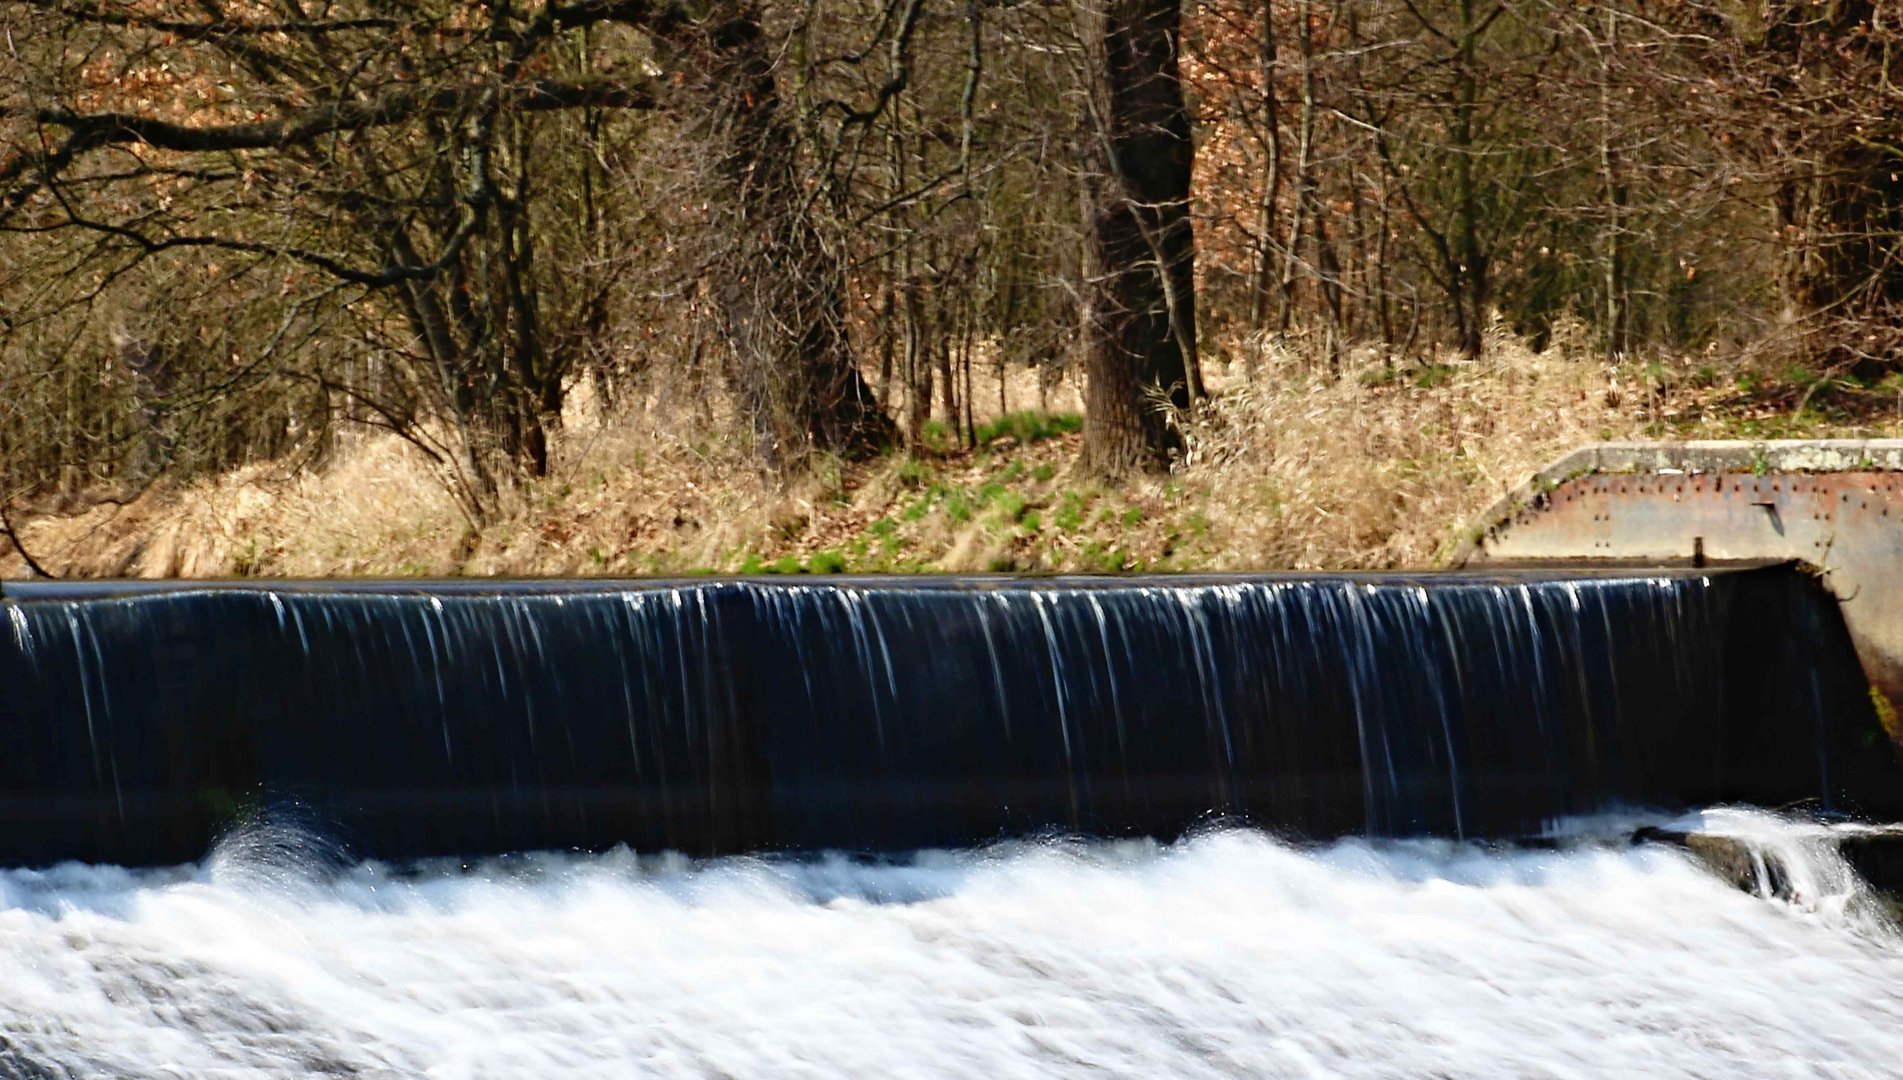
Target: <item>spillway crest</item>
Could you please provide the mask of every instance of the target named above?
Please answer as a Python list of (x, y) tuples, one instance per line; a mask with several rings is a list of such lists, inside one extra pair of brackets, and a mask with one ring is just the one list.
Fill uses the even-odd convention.
[(1484, 836), (1533, 831), (1552, 819), (1633, 804), (1674, 807), (1729, 801), (1842, 804), (1897, 790), (1860, 673), (1832, 601), (1800, 573), (1769, 569), (1620, 575), (1021, 580), (1001, 579), (175, 586), (8, 586), (0, 649), (0, 861), (35, 864), (70, 858), (150, 866), (199, 858), (219, 832), (260, 806), (297, 805), (359, 854), (386, 858), (625, 844), (639, 851), (890, 850), (965, 844), (1045, 831), (1171, 836), (1212, 817), (1238, 817), (1285, 833)]

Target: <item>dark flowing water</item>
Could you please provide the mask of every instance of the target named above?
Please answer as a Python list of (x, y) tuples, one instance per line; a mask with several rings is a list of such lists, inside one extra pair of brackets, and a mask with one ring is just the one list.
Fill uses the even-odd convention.
[(257, 806), (293, 801), (362, 854), (381, 858), (617, 845), (702, 854), (782, 849), (916, 850), (1048, 832), (1169, 837), (1215, 816), (1304, 835), (1499, 835), (1620, 804), (1686, 807), (1721, 802), (1854, 804), (1898, 790), (1835, 606), (1802, 574), (1764, 571), (1537, 577), (1235, 578), (1230, 579), (458, 584), (144, 589), (124, 585), (11, 587), (0, 634), (0, 816), (0, 861), (162, 864), (198, 859), (215, 836)]

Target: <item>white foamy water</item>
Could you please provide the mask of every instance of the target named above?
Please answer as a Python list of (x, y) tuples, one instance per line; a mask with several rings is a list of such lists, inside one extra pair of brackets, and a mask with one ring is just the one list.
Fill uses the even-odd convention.
[[(921, 856), (902, 865), (548, 855), (399, 875), (371, 865), (322, 876), (240, 844), (205, 866), (151, 874), (82, 867), (0, 874), (0, 1076), (253, 1076), (622, 1077), (631, 1075), (1013, 1077), (1060, 1075), (1338, 1077), (1896, 1077), (1903, 1068), (1903, 950), (1886, 924), (1851, 904), (1774, 902), (1735, 890), (1663, 846), (1504, 852), (1445, 842), (1292, 848), (1236, 830), (1173, 845), (1060, 843)], [(1747, 814), (1747, 824), (1776, 838), (1784, 826)]]

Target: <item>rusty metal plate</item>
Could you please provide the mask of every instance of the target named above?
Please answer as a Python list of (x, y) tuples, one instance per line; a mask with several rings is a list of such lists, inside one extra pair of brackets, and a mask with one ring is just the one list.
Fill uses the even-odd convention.
[(1903, 527), (1903, 473), (1877, 469), (1818, 473), (1756, 472), (1673, 472), (1580, 475), (1548, 483), (1478, 531), (1461, 560), (1469, 565), (1586, 560), (1677, 564), (1770, 559), (1799, 561), (1818, 570), (1825, 585), (1837, 596), (1867, 674), (1892, 700), (1903, 701)]

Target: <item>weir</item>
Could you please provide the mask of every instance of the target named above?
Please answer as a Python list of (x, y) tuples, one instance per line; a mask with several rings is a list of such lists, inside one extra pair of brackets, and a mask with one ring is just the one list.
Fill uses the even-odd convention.
[(246, 814), (291, 806), (362, 856), (389, 858), (625, 844), (640, 851), (889, 850), (974, 843), (1046, 831), (1171, 837), (1210, 819), (1235, 818), (1288, 834), (1502, 836), (1536, 832), (1553, 819), (1635, 805), (1672, 808), (1731, 801), (1889, 813), (1901, 791), (1836, 603), (1809, 577), (1783, 565), (1703, 570), (1115, 579), (840, 579), (649, 582), (23, 583), (5, 587), (0, 667), (0, 862), (38, 864), (67, 859), (150, 865), (191, 860)]

